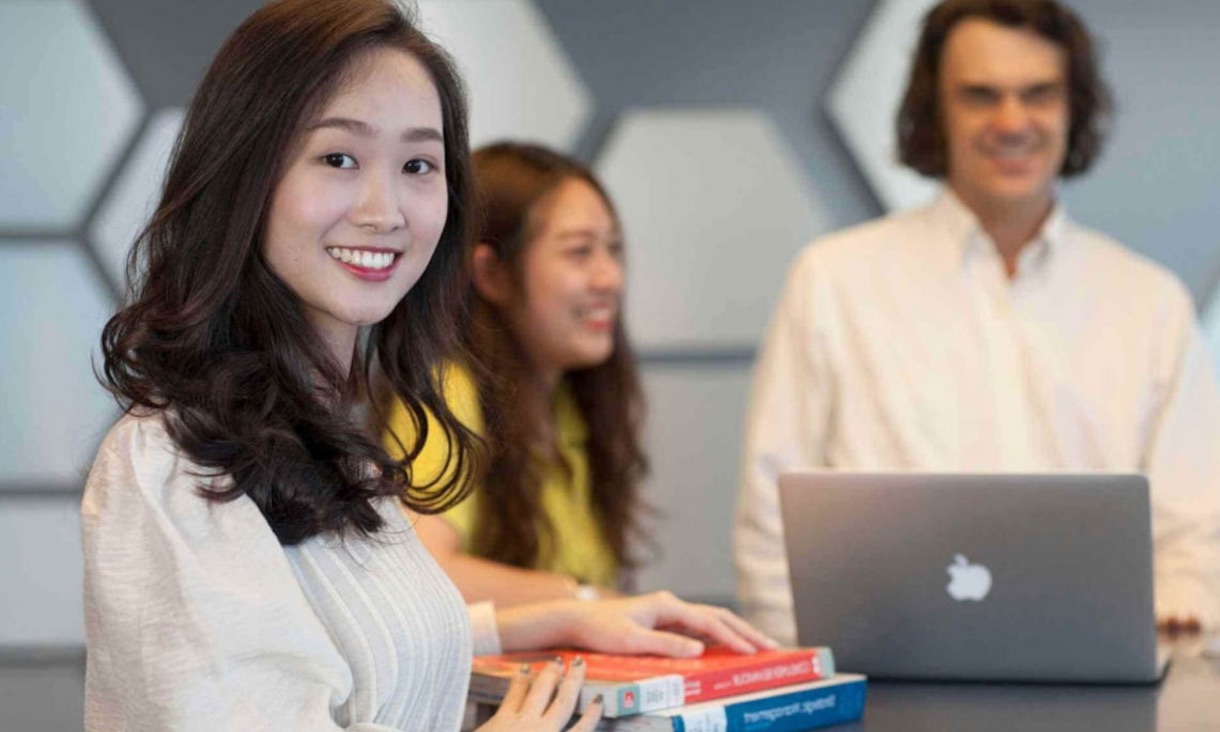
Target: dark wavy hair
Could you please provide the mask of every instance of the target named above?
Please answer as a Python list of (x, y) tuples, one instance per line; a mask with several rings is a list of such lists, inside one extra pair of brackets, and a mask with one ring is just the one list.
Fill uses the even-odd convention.
[[(129, 304), (110, 319), (103, 332), (104, 384), (126, 408), (163, 409), (168, 432), (179, 448), (208, 473), (232, 478), (209, 486), (201, 477), (200, 493), (209, 500), (229, 501), (245, 494), (254, 501), (282, 544), (293, 545), (322, 532), (370, 534), (383, 525), (373, 503), (381, 496), (402, 496), (401, 485), (410, 485), (409, 462), (427, 439), (422, 432), (403, 463), (390, 459), (357, 416), (375, 362), (410, 411), (422, 417), (426, 406), (459, 447), (455, 460), (464, 461), (473, 438), (449, 412), (434, 383), (433, 368), (459, 349), (461, 261), (468, 236), (470, 181), (466, 104), (462, 83), (446, 53), (426, 38), (394, 3), (384, 0), (277, 0), (256, 11), (226, 41), (197, 90), (175, 148), (158, 208), (137, 240), (128, 264)], [(422, 277), (385, 320), (362, 333), (349, 364), (336, 363), (304, 316), (299, 299), (269, 267), (260, 250), (272, 194), (304, 127), (342, 87), (364, 53), (385, 47), (413, 55), (428, 71), (441, 99), (448, 202), (447, 219), (436, 250)], [(402, 500), (424, 514), (445, 510), (464, 497), (470, 486), (456, 479), (436, 490), (408, 492)]]
[[(526, 404), (528, 396), (518, 385), (530, 382), (527, 357), (512, 334), (506, 314), (468, 285), (472, 323), (466, 331), (466, 347), (476, 362), (472, 367), (485, 423), (484, 439), (488, 449), (486, 478), (479, 485), (479, 505), (472, 548), (477, 555), (516, 566), (533, 567), (540, 550), (540, 532), (551, 531), (541, 506), (540, 475), (530, 446), (541, 430), (523, 416), (535, 414)], [(607, 361), (592, 367), (568, 371), (563, 376), (588, 427), (588, 452), (593, 508), (602, 535), (621, 569), (636, 565), (631, 549), (633, 537), (645, 538), (639, 524), (638, 486), (648, 467), (639, 441), (645, 408), (634, 357), (620, 313), (613, 330), (613, 352)], [(475, 241), (490, 246), (515, 280), (516, 298), (524, 297), (523, 256), (539, 226), (540, 204), (566, 180), (579, 179), (594, 187), (613, 214), (613, 205), (601, 184), (585, 165), (541, 146), (501, 141), (474, 152), (475, 187), (482, 220)]]
[(982, 18), (1010, 28), (1026, 28), (1062, 48), (1067, 56), (1070, 121), (1066, 154), (1059, 173), (1066, 178), (1086, 172), (1101, 152), (1112, 112), (1111, 96), (1101, 76), (1092, 40), (1081, 20), (1072, 10), (1054, 0), (945, 0), (926, 15), (914, 56), (909, 82), (897, 116), (897, 136), (900, 162), (925, 176), (941, 178), (947, 173), (947, 157), (939, 95), (939, 75), (945, 42), (956, 24), (968, 18)]

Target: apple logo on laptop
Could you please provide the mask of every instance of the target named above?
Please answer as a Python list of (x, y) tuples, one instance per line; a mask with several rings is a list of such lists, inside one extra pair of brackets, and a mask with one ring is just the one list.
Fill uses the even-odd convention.
[(950, 577), (950, 581), (946, 587), (948, 594), (956, 601), (970, 600), (975, 601), (982, 601), (990, 591), (992, 579), (989, 569), (983, 565), (970, 563), (963, 554), (955, 554), (954, 563), (947, 566), (947, 571)]

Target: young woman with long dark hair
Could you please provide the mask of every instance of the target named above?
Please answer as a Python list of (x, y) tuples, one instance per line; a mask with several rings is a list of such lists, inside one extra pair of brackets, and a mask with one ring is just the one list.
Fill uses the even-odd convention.
[[(610, 198), (590, 170), (574, 159), (536, 145), (503, 141), (480, 149), (472, 156), (480, 224), (467, 258), (470, 323), (463, 333), (469, 360), (448, 367), (443, 378), (448, 407), (486, 442), (488, 454), (471, 496), (459, 506), (415, 523), (422, 540), (469, 600), (495, 600), (499, 605), (615, 591), (623, 570), (633, 566), (632, 539), (640, 540), (638, 486), (647, 465), (639, 443), (644, 403), (621, 315), (624, 276), (622, 232)], [(418, 460), (415, 476), (422, 483), (455, 473), (443, 424), (437, 422)], [(416, 412), (400, 406), (392, 414), (387, 447), (395, 449), (395, 435), (418, 435)]]
[[(435, 368), (455, 352), (459, 267), (467, 236), (469, 174), (465, 110), (461, 85), (448, 59), (387, 0), (279, 0), (257, 11), (226, 41), (195, 95), (174, 154), (159, 207), (132, 256), (130, 303), (111, 319), (103, 334), (105, 382), (127, 410), (100, 447), (83, 497), (87, 663), (85, 724), (88, 730), (331, 730), (458, 729), (472, 652), (572, 645), (608, 649), (694, 654), (700, 643), (652, 629), (673, 623), (747, 651), (766, 642), (735, 617), (658, 595), (639, 600), (470, 609), (416, 538), (398, 506), (423, 515), (454, 506), (469, 489), (459, 478), (411, 491), (411, 463), (389, 458), (365, 425), (366, 383), (375, 363), (409, 412), (430, 412), (454, 445), (455, 475), (462, 476), (474, 439), (449, 411), (435, 386)], [(488, 730), (560, 730), (569, 722), (582, 670), (551, 667), (532, 682), (522, 673)], [(591, 730), (601, 713), (595, 703), (574, 729)]]

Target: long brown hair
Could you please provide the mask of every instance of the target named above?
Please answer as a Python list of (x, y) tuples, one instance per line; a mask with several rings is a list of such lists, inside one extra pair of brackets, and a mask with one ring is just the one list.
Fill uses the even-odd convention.
[[(323, 531), (373, 533), (382, 525), (373, 500), (401, 494), (400, 484), (410, 485), (408, 463), (391, 460), (354, 415), (375, 361), (410, 412), (421, 416), (428, 407), (464, 455), (472, 437), (448, 411), (432, 380), (433, 367), (456, 352), (461, 303), (458, 280), (468, 232), (470, 186), (466, 106), (461, 82), (445, 53), (422, 35), (395, 4), (386, 0), (277, 0), (251, 15), (224, 44), (199, 87), (176, 145), (158, 209), (139, 238), (128, 263), (129, 303), (106, 324), (102, 340), (105, 384), (124, 406), (163, 410), (171, 439), (199, 466), (233, 480), (199, 488), (207, 499), (225, 502), (246, 494), (255, 502), (282, 544), (294, 544)], [(441, 99), (448, 202), (447, 220), (431, 262), (416, 284), (388, 317), (360, 337), (351, 364), (336, 363), (304, 316), (298, 299), (269, 267), (260, 252), (271, 196), (304, 125), (332, 99), (361, 55), (379, 47), (410, 52), (428, 71)], [(441, 489), (407, 494), (405, 501), (418, 512), (436, 512), (457, 503), (469, 488), (456, 479)], [(426, 434), (420, 435), (407, 460), (420, 451)]]
[(944, 177), (948, 164), (939, 97), (939, 75), (944, 46), (951, 31), (961, 21), (970, 18), (980, 18), (1011, 28), (1026, 28), (1062, 48), (1067, 58), (1070, 119), (1067, 150), (1059, 175), (1070, 177), (1086, 172), (1100, 154), (1108, 127), (1112, 106), (1110, 94), (1101, 76), (1092, 41), (1081, 20), (1070, 9), (1054, 0), (946, 0), (927, 13), (914, 56), (910, 79), (896, 120), (900, 161), (926, 177)]
[[(551, 531), (541, 507), (540, 478), (531, 446), (541, 430), (526, 418), (537, 413), (527, 405), (528, 395), (519, 385), (529, 382), (527, 360), (520, 344), (513, 338), (506, 315), (470, 287), (472, 326), (466, 330), (466, 345), (476, 362), (473, 369), (486, 428), (483, 436), (489, 450), (486, 476), (480, 488), (473, 549), (478, 555), (516, 566), (531, 567), (539, 557), (541, 532)], [(634, 360), (620, 313), (614, 326), (612, 355), (597, 366), (565, 372), (564, 378), (588, 427), (587, 449), (594, 512), (602, 535), (620, 568), (634, 567), (631, 542), (640, 532), (638, 486), (648, 467), (639, 442), (645, 407)], [(613, 212), (611, 200), (591, 172), (581, 163), (540, 146), (505, 142), (484, 147), (474, 152), (475, 187), (482, 217), (475, 241), (489, 245), (516, 281), (516, 297), (524, 297), (523, 255), (536, 232), (539, 203), (565, 181), (578, 178), (594, 188)]]

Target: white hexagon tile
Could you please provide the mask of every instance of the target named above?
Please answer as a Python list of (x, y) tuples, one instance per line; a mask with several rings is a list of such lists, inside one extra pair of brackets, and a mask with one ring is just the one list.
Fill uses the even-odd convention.
[(923, 17), (938, 0), (880, 0), (836, 77), (828, 94), (826, 105), (831, 120), (869, 184), (884, 206), (891, 211), (905, 209), (927, 203), (934, 197), (938, 184), (902, 166), (897, 159), (895, 119), (908, 78), (911, 58)]
[(637, 577), (640, 591), (668, 589), (686, 597), (729, 598), (735, 595), (731, 535), (740, 466), (740, 451), (750, 378), (750, 363), (725, 368), (645, 366), (642, 380), (650, 411), (644, 440), (647, 445), (665, 447), (650, 451), (650, 471), (642, 488), (644, 500), (659, 512), (662, 531), (654, 532), (662, 557), (641, 567)]
[[(0, 587), (4, 588), (6, 602), (0, 602), (0, 646), (41, 647), (60, 645), (78, 646), (84, 644), (82, 595), (81, 588), (83, 574), (80, 534), (80, 498), (73, 495), (42, 501), (7, 501), (0, 512)], [(21, 599), (10, 602), (7, 598)]]
[(138, 94), (105, 36), (84, 4), (73, 0), (8, 0), (0, 3), (0, 43), (6, 62), (0, 64), (0, 140), (4, 141), (4, 155), (0, 157), (0, 227), (21, 230), (69, 230), (79, 223), (95, 192), (138, 124), (143, 109)]
[(471, 104), (471, 145), (476, 146), (504, 138), (526, 139), (569, 151), (576, 143), (591, 112), (592, 98), (540, 11), (529, 0), (420, 0), (419, 10), (423, 28), (455, 57), (468, 86)]
[(0, 311), (7, 315), (0, 319), (0, 342), (4, 349), (5, 374), (0, 387), (0, 483), (80, 486), (102, 435), (117, 415), (117, 406), (95, 379), (90, 364), (97, 355), (101, 331), (112, 309), (111, 299), (88, 262), (86, 250), (76, 242), (7, 242), (0, 249)]
[(185, 110), (177, 108), (159, 110), (150, 120), (119, 176), (108, 192), (90, 227), (90, 234), (110, 278), (118, 291), (123, 291), (127, 256), (135, 237), (151, 216), (158, 201), (172, 148), (184, 120)]
[(628, 271), (626, 318), (635, 342), (644, 349), (690, 350), (754, 348), (762, 336), (785, 272), (799, 248), (826, 228), (810, 186), (769, 118), (757, 110), (648, 110), (629, 111), (620, 118), (608, 139), (596, 166), (618, 209), (625, 230)]

